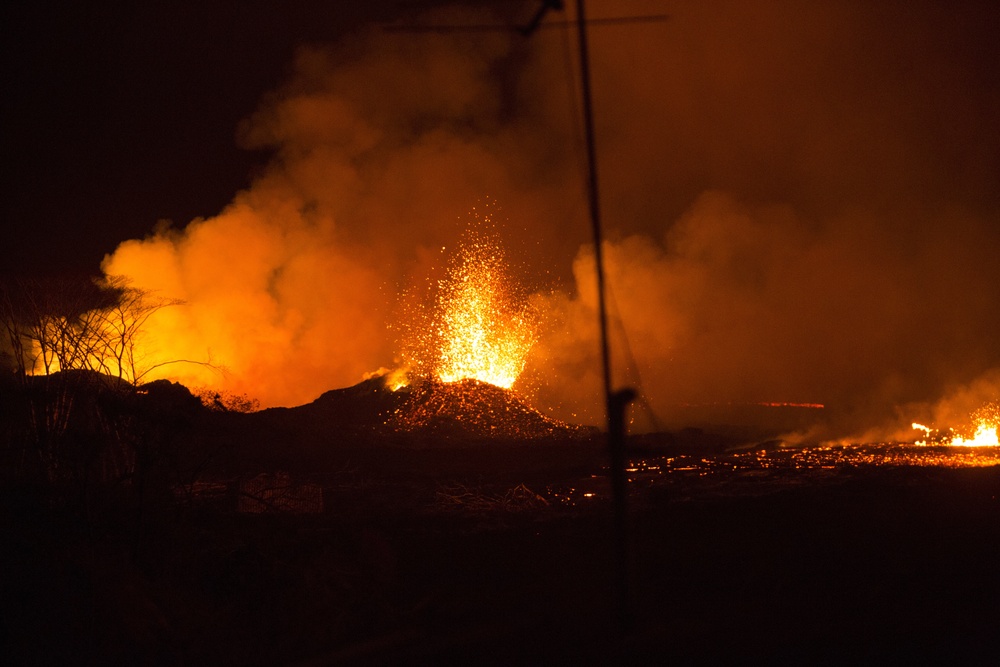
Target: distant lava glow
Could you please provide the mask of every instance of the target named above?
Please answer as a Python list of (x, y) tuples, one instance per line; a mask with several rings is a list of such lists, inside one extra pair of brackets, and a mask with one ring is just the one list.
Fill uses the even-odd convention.
[(915, 441), (916, 445), (943, 445), (973, 447), (995, 447), (1000, 446), (1000, 439), (998, 439), (998, 427), (1000, 427), (1000, 405), (992, 402), (975, 411), (972, 415), (972, 422), (971, 437), (966, 437), (961, 433), (951, 429), (941, 432), (918, 423), (913, 423), (911, 428), (924, 432), (927, 437), (923, 440)]
[(534, 324), (516, 283), (508, 271), (504, 252), (499, 242), (479, 226), (464, 232), (458, 252), (451, 257), (444, 277), (433, 283), (430, 308), (416, 314), (413, 322), (404, 326), (404, 358), (417, 373), (449, 384), (470, 379), (510, 389), (520, 377), (536, 335)]

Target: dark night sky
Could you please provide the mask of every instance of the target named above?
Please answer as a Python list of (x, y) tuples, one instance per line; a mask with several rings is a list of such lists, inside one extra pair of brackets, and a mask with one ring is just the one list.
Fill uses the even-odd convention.
[(5, 3), (0, 15), (3, 76), (3, 218), (7, 236), (0, 246), (0, 265), (5, 273), (96, 273), (102, 257), (124, 239), (145, 236), (157, 220), (166, 218), (182, 224), (195, 217), (218, 213), (268, 156), (239, 148), (235, 136), (239, 121), (254, 111), (264, 93), (278, 85), (288, 73), (296, 46), (331, 41), (360, 24), (398, 17), (400, 2), (359, 3), (242, 1), (238, 2), (189, 2), (170, 0), (146, 3), (68, 3), (44, 1)]

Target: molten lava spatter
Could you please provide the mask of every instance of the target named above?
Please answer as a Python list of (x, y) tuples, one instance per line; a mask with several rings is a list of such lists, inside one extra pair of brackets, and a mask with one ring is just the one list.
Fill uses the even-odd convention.
[(438, 437), (530, 439), (555, 436), (578, 437), (587, 433), (585, 429), (554, 420), (529, 407), (512, 388), (521, 376), (536, 335), (535, 321), (524, 294), (508, 269), (503, 249), (492, 229), (490, 218), (473, 211), (474, 225), (464, 232), (457, 252), (451, 256), (442, 279), (427, 283), (430, 291), (410, 305), (405, 321), (401, 324), (402, 370), (384, 373), (384, 387), (405, 396), (405, 400), (391, 415), (385, 425), (398, 432), (418, 432)]
[(421, 382), (406, 389), (407, 399), (386, 421), (386, 425), (394, 431), (431, 435), (440, 439), (500, 439), (534, 440), (544, 438), (582, 438), (592, 434), (590, 429), (550, 418), (527, 404), (512, 391), (473, 379), (468, 378), (448, 383), (433, 379)]
[(522, 294), (508, 270), (503, 250), (497, 239), (485, 230), (489, 220), (476, 219), (480, 224), (464, 233), (457, 253), (451, 257), (445, 276), (432, 285), (431, 305), (413, 316), (414, 323), (404, 327), (403, 355), (407, 364), (418, 375), (449, 384), (469, 379), (508, 389), (514, 385), (524, 369), (527, 356), (535, 340), (535, 327)]
[(927, 439), (918, 441), (914, 444), (921, 445), (932, 444), (971, 447), (993, 447), (1000, 446), (1000, 438), (998, 438), (998, 428), (1000, 428), (1000, 405), (993, 403), (988, 403), (971, 414), (972, 428), (966, 431), (969, 436), (950, 428), (943, 432), (931, 428), (918, 423), (913, 423), (912, 428), (923, 432), (927, 435)]
[(467, 237), (440, 288), (438, 300), (440, 322), (437, 333), (440, 338), (440, 347), (435, 371), (438, 378), (446, 383), (472, 379), (510, 389), (523, 371), (527, 354), (534, 341), (534, 331), (516, 300), (500, 246), (485, 238), (473, 235)]

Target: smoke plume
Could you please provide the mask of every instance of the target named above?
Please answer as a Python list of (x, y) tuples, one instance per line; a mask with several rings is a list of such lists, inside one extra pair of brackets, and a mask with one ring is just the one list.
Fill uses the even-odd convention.
[[(683, 425), (685, 404), (820, 402), (816, 438), (892, 431), (920, 406), (931, 414), (958, 394), (998, 394), (1000, 183), (1000, 55), (995, 41), (1000, 11), (984, 3), (776, 2), (761, 6), (721, 1), (696, 3), (588, 3), (593, 17), (670, 13), (666, 21), (595, 26), (590, 30), (602, 207), (605, 225), (616, 383), (637, 386), (662, 424)], [(500, 202), (509, 253), (545, 323), (529, 365), (537, 403), (560, 417), (601, 423), (593, 261), (584, 198), (575, 37), (568, 29), (550, 28), (532, 34), (367, 32), (342, 45), (301, 49), (289, 83), (268, 95), (238, 131), (246, 147), (273, 151), (273, 163), (220, 214), (122, 244), (104, 263), (106, 273), (129, 275), (135, 284), (187, 303), (158, 313), (149, 341), (150, 357), (209, 361), (228, 370), (225, 376), (192, 364), (171, 364), (171, 374), (196, 384), (225, 383), (270, 405), (298, 404), (392, 363), (400, 348), (390, 332), (398, 293), (424, 276), (461, 234), (465, 213), (485, 199)], [(476, 23), (510, 19), (457, 10), (432, 17), (431, 22)]]

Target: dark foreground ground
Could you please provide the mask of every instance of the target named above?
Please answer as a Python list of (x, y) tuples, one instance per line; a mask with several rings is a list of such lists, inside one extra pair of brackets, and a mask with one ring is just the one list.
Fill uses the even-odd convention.
[[(147, 494), (142, 506), (119, 490), (93, 496), (86, 508), (35, 488), (5, 488), (1, 513), (0, 612), (3, 664), (321, 665), (408, 664), (634, 664), (668, 660), (673, 664), (996, 664), (1000, 634), (1000, 469), (896, 465), (849, 465), (711, 472), (674, 462), (675, 472), (633, 481), (630, 514), (630, 625), (616, 615), (611, 521), (600, 448), (591, 442), (510, 445), (405, 449), (375, 447), (287, 473), (305, 500), (280, 507), (240, 506), (238, 481), (220, 479), (199, 486)], [(313, 502), (321, 487), (322, 508)]]

